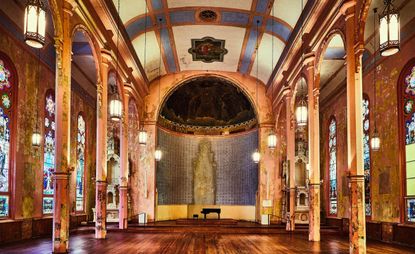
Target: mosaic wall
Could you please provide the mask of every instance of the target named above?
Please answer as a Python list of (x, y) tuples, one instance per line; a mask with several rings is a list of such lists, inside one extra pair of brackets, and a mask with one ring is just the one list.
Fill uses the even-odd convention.
[[(156, 172), (156, 180), (158, 195), (158, 205), (179, 204), (202, 204), (204, 203), (228, 205), (255, 205), (256, 195), (258, 184), (258, 174), (257, 164), (253, 163), (251, 157), (252, 152), (258, 147), (258, 132), (256, 131), (236, 136), (220, 137), (204, 137), (172, 134), (172, 133), (159, 129), (158, 134), (159, 145), (163, 152), (163, 159), (158, 163)], [(205, 191), (208, 198), (200, 198)], [(212, 190), (213, 187), (214, 197), (210, 198)]]

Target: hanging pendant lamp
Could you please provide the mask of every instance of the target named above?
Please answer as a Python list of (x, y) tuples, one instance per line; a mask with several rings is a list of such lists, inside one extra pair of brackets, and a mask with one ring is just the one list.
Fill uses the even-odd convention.
[(112, 97), (109, 104), (109, 109), (110, 119), (113, 121), (119, 122), (121, 120), (122, 116), (122, 102), (119, 97), (117, 91), (116, 91)]
[[(121, 120), (123, 107), (122, 106), (122, 102), (118, 94), (117, 87), (119, 80), (119, 62), (118, 64), (119, 56), (119, 46), (118, 48), (119, 40), (119, 29), (117, 29), (117, 39), (116, 44), (117, 48), (116, 61), (116, 79), (115, 77), (116, 82), (115, 87), (112, 92), (113, 94), (109, 103), (109, 111), (110, 119), (113, 121), (119, 122)], [(120, 0), (118, 0), (118, 5), (117, 12), (119, 15), (120, 11)]]
[(268, 148), (271, 149), (275, 149), (277, 144), (277, 137), (274, 131), (272, 131), (268, 136), (267, 142), (268, 144)]
[[(35, 117), (36, 125), (35, 130), (33, 131), (31, 139), (32, 145), (35, 148), (39, 148), (41, 145), (42, 138), (39, 127), (38, 122), (38, 110), (36, 110), (36, 119)], [(39, 79), (40, 81), (40, 50), (39, 48), (38, 57), (39, 64), (37, 65), (38, 85), (37, 93), (39, 93), (40, 84)], [(38, 100), (39, 96), (36, 96), (36, 109), (38, 106)]]
[(399, 52), (400, 48), (400, 20), (399, 13), (393, 5), (393, 0), (384, 0), (384, 4), (385, 6), (379, 20), (379, 26), (380, 44), (379, 49), (382, 56), (390, 56)]
[[(374, 31), (373, 41), (374, 49), (374, 60), (373, 79), (374, 99), (374, 132), (370, 141), (370, 144), (372, 151), (379, 151), (381, 142), (380, 139), (376, 124), (376, 76), (377, 72), (376, 67), (377, 69), (376, 60), (376, 31)], [(376, 16), (377, 10), (378, 9), (374, 8), (374, 27), (376, 27)]]
[[(256, 103), (258, 106), (258, 68), (259, 56), (258, 51), (259, 53), (258, 37), (258, 33), (259, 29), (258, 29), (260, 21), (257, 18), (256, 25), (256, 49), (257, 53), (256, 74)], [(253, 162), (257, 164), (258, 163), (260, 162), (261, 155), (258, 149), (257, 148), (253, 154), (252, 153), (252, 158)]]
[(26, 44), (32, 47), (37, 48), (41, 48), (44, 46), (45, 42), (46, 18), (46, 7), (42, 0), (28, 0), (25, 7), (24, 28), (24, 40)]
[[(161, 77), (161, 61), (162, 55), (161, 50), (161, 46), (160, 44), (159, 51), (159, 63), (158, 74), (159, 78), (158, 83), (158, 103), (160, 106), (160, 95)], [(161, 149), (158, 145), (155, 151), (155, 159), (156, 161), (160, 161), (162, 158), (162, 156), (163, 154)], [(159, 17), (159, 22), (160, 28), (161, 30), (162, 21), (161, 17), (160, 19)], [(158, 143), (158, 138), (157, 141)]]

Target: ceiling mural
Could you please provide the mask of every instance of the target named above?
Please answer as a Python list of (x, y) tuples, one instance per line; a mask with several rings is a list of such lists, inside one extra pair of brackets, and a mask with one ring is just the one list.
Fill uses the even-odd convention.
[(215, 77), (199, 77), (194, 79), (187, 81), (171, 94), (164, 103), (159, 117), (159, 121), (162, 126), (182, 132), (200, 132), (202, 133), (211, 132), (214, 128), (215, 132), (222, 132), (226, 130), (232, 132), (249, 129), (256, 125), (256, 117), (255, 112), (249, 100), (239, 88), (230, 82), (224, 79)]
[(209, 63), (217, 61), (219, 62), (223, 62), (224, 55), (228, 53), (228, 51), (225, 47), (225, 40), (218, 40), (211, 37), (205, 37), (201, 39), (191, 39), (192, 47), (187, 51), (192, 55), (193, 61), (201, 61), (205, 63)]
[[(120, 16), (133, 45), (150, 81), (158, 77), (158, 67), (155, 63), (159, 62), (159, 49), (161, 48), (162, 68), (159, 75), (189, 70), (204, 70), (238, 72), (260, 78), (263, 83), (267, 83), (272, 71), (288, 42), (292, 32), (305, 5), (308, 1), (304, 0), (302, 6), (301, 1), (279, 0), (258, 0), (254, 1), (216, 0), (195, 1), (191, 0), (154, 0), (150, 1), (140, 0), (120, 0)], [(227, 53), (219, 54), (222, 50), (226, 52), (224, 47), (211, 46), (216, 43), (206, 44), (198, 48), (193, 44), (192, 40), (209, 37), (226, 41), (226, 47)], [(259, 51), (255, 51), (257, 37), (259, 42)], [(257, 60), (260, 71), (257, 74), (255, 66)], [(258, 34), (256, 30), (257, 21), (259, 21)], [(119, 0), (113, 0), (116, 7)], [(257, 59), (257, 53), (261, 57)], [(215, 52), (220, 49), (219, 53)]]

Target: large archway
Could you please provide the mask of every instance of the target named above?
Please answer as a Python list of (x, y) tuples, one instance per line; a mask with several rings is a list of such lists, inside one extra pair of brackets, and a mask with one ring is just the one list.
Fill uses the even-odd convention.
[(156, 220), (190, 218), (195, 214), (199, 214), (204, 207), (214, 208), (220, 208), (222, 217), (227, 218), (249, 220), (255, 220), (255, 209), (258, 187), (258, 165), (253, 162), (251, 158), (252, 153), (258, 148), (258, 138), (257, 119), (254, 108), (249, 99), (237, 85), (223, 78), (212, 76), (202, 76), (193, 78), (185, 81), (176, 87), (165, 99), (159, 112), (157, 132), (157, 147), (163, 151), (163, 159), (156, 163), (157, 215)]

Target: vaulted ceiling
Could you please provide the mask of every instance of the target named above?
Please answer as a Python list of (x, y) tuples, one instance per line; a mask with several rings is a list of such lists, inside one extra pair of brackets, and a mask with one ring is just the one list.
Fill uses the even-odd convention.
[[(298, 20), (307, 0), (206, 0), (202, 1), (186, 0), (146, 0), (119, 0), (113, 0), (114, 6), (118, 10), (132, 44), (150, 81), (161, 75), (189, 70), (225, 71), (236, 72), (257, 77), (256, 61), (258, 61), (258, 78), (267, 84), (272, 71), (289, 39), (290, 35)], [(205, 38), (210, 37), (216, 40), (223, 40), (223, 48), (227, 50), (221, 61), (208, 62), (195, 60), (189, 50), (192, 46), (192, 40)], [(256, 54), (257, 20), (259, 20), (259, 46), (258, 55)], [(160, 71), (159, 67), (160, 44), (162, 56)], [(205, 48), (206, 52), (219, 49)], [(207, 10), (214, 12), (203, 12)]]

